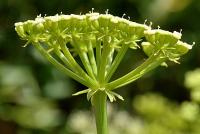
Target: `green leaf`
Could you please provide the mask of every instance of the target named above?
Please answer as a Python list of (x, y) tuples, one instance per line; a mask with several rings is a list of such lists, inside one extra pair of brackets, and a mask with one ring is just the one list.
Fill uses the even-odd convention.
[(87, 93), (92, 89), (86, 89), (81, 91), (80, 91), (73, 94), (71, 95), (74, 96), (80, 95), (86, 93)]
[(114, 92), (111, 93), (119, 99), (123, 101), (124, 101), (123, 97), (120, 95)]
[(112, 91), (108, 90), (105, 91), (108, 96), (108, 97), (111, 102), (116, 101), (116, 97), (119, 99), (124, 101), (123, 97), (120, 95)]
[(89, 101), (91, 98), (98, 90), (94, 90), (90, 89), (90, 90), (87, 94), (87, 100)]
[(105, 91), (111, 103), (112, 102), (116, 100), (114, 95), (108, 91)]

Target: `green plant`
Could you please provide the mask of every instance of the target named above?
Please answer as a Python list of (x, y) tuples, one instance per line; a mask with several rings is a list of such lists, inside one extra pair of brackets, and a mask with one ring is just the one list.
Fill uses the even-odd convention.
[[(112, 102), (116, 100), (116, 97), (123, 100), (123, 97), (113, 91), (116, 89), (126, 85), (134, 81), (153, 69), (160, 65), (166, 65), (165, 61), (169, 60), (176, 62), (180, 57), (182, 55), (188, 52), (192, 47), (186, 43), (180, 41), (181, 37), (181, 33), (175, 32), (170, 32), (158, 29), (152, 30), (148, 25), (132, 22), (123, 18), (113, 16), (109, 14), (101, 14), (92, 12), (85, 15), (59, 15), (44, 17), (39, 16), (34, 20), (29, 20), (25, 22), (21, 22), (15, 23), (15, 29), (20, 37), (24, 40), (27, 40), (26, 46), (31, 43), (36, 49), (57, 68), (69, 76), (89, 88), (76, 93), (73, 95), (79, 95), (87, 92), (87, 99), (92, 101), (91, 102), (95, 112), (97, 131), (98, 134), (108, 134), (107, 121), (107, 114), (106, 105), (107, 97)], [(128, 48), (135, 49), (140, 48), (140, 43), (148, 58), (136, 68), (127, 74), (113, 81), (110, 80), (123, 58), (128, 49)], [(147, 41), (143, 41), (144, 35)], [(78, 63), (79, 59), (82, 63)], [(79, 55), (75, 58), (73, 57)]]

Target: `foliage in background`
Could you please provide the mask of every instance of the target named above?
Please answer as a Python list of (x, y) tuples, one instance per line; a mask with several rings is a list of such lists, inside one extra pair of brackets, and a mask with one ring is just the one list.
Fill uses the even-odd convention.
[[(178, 30), (183, 29), (183, 33), (185, 41), (195, 41), (197, 44), (189, 55), (185, 56), (183, 61), (180, 66), (172, 64), (168, 66), (174, 66), (167, 69), (161, 68), (147, 75), (135, 83), (128, 86), (126, 90), (119, 92), (126, 98), (126, 103), (121, 102), (120, 106), (116, 105), (117, 109), (132, 112), (130, 105), (134, 96), (148, 92), (158, 92), (166, 97), (170, 104), (168, 109), (176, 107), (174, 110), (179, 109), (180, 104), (191, 99), (189, 92), (184, 85), (184, 75), (187, 71), (200, 67), (200, 49), (198, 43), (200, 40), (200, 20), (199, 16), (200, 12), (200, 0), (185, 0), (180, 2), (180, 0), (171, 0), (167, 4), (165, 0), (107, 0), (78, 0), (74, 1), (58, 0), (45, 0), (41, 1), (33, 0), (0, 0), (0, 64), (1, 71), (0, 80), (0, 106), (0, 133), (12, 134), (17, 131), (20, 134), (43, 134), (71, 132), (72, 134), (73, 129), (69, 130), (69, 124), (65, 129), (65, 121), (69, 122), (71, 118), (67, 121), (69, 113), (71, 115), (76, 111), (81, 110), (85, 107), (89, 107), (88, 102), (83, 99), (85, 97), (71, 97), (70, 94), (81, 88), (80, 85), (65, 77), (60, 73), (51, 68), (41, 57), (37, 52), (30, 48), (29, 51), (21, 48), (23, 44), (18, 38), (14, 30), (13, 24), (16, 22), (34, 18), (39, 14), (55, 15), (57, 13), (62, 11), (65, 14), (77, 13), (76, 14), (88, 12), (93, 7), (98, 11), (104, 13), (106, 9), (110, 9), (110, 13), (121, 17), (126, 12), (126, 17), (130, 16), (132, 20), (143, 23), (145, 18), (156, 23), (152, 26), (156, 28), (158, 24), (165, 29)], [(50, 119), (56, 118), (56, 123), (49, 123), (52, 121), (43, 122), (43, 127), (38, 128), (36, 124), (40, 124), (40, 117), (35, 124), (28, 125), (29, 121), (23, 113), (33, 113), (32, 110), (38, 111), (43, 110), (38, 104), (45, 105), (45, 110), (55, 113)], [(146, 57), (138, 51), (137, 54), (128, 53), (120, 68), (126, 68), (123, 70), (118, 70), (116, 77), (135, 67), (129, 62), (130, 58), (133, 62), (137, 59)], [(163, 128), (163, 123), (156, 123), (155, 118), (147, 122), (153, 122), (152, 127), (166, 130), (166, 124)], [(137, 116), (135, 126), (141, 127), (141, 122)], [(190, 121), (192, 127), (196, 127), (198, 121)], [(149, 114), (137, 111), (141, 118), (148, 118), (141, 116)], [(192, 100), (192, 106), (196, 106), (197, 101)], [(140, 110), (135, 107), (132, 115), (136, 116), (135, 110)], [(18, 109), (16, 113), (9, 109)], [(160, 17), (154, 16), (159, 12)], [(51, 127), (50, 132), (45, 129)], [(18, 73), (16, 77), (12, 72)], [(176, 131), (182, 130), (180, 126)], [(62, 90), (60, 95), (57, 90)], [(198, 78), (194, 79), (199, 83)], [(51, 89), (56, 87), (56, 91)], [(170, 111), (176, 115), (172, 109)], [(74, 102), (72, 106), (70, 102)], [(192, 87), (188, 86), (193, 91)], [(171, 100), (173, 103), (171, 107)], [(51, 81), (57, 81), (54, 83)]]

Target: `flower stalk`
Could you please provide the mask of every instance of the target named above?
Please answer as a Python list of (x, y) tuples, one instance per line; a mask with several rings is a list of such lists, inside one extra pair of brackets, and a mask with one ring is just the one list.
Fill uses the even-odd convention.
[(108, 134), (108, 130), (107, 115), (107, 95), (106, 93), (102, 91), (98, 91), (92, 98), (91, 101), (93, 102), (91, 102), (93, 107), (96, 121), (96, 124), (97, 134)]

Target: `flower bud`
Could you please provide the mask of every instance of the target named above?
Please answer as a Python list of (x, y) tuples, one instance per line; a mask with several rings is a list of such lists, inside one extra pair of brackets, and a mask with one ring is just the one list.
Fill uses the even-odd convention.
[(155, 46), (148, 42), (142, 42), (141, 46), (142, 44), (142, 48), (144, 52), (147, 56), (149, 56), (154, 52)]
[(36, 18), (33, 28), (33, 33), (35, 34), (39, 34), (44, 32), (44, 27), (43, 22), (44, 24), (44, 19), (42, 18)]
[(109, 28), (110, 27), (115, 29), (119, 28), (117, 26), (119, 22), (118, 17), (114, 17), (114, 15), (110, 20)]
[(119, 30), (123, 31), (128, 32), (129, 26), (130, 21), (127, 20), (119, 17), (116, 17), (118, 21), (118, 25), (117, 25)]
[(81, 30), (88, 25), (86, 25), (85, 16), (83, 15), (77, 15), (71, 14), (70, 17), (71, 15), (70, 22), (71, 25), (69, 26), (72, 28), (72, 32), (83, 32)]
[(109, 14), (102, 14), (100, 15), (99, 15), (98, 19), (99, 25), (100, 27), (105, 28), (109, 26), (109, 24), (110, 20), (113, 16)]
[(130, 22), (129, 25), (129, 31), (128, 31), (131, 36), (135, 35), (138, 39), (144, 36), (144, 31), (149, 29), (151, 28), (145, 25), (139, 24), (134, 22)]
[(90, 16), (86, 14), (86, 19), (88, 24), (91, 25), (90, 27), (95, 30), (98, 30), (99, 28), (99, 21), (98, 23), (99, 14), (96, 14), (92, 13), (94, 14)]
[(69, 32), (71, 31), (71, 26), (70, 28), (71, 24), (71, 20), (70, 22), (71, 16), (69, 15), (60, 15), (58, 23), (58, 26), (61, 31), (62, 33), (62, 31)]
[(44, 28), (47, 29), (45, 30), (51, 33), (57, 33), (58, 29), (59, 30), (58, 26), (59, 16), (57, 15), (53, 16), (44, 17), (44, 22), (45, 20), (44, 24)]
[(15, 23), (15, 30), (17, 33), (21, 38), (25, 38), (26, 36), (24, 32), (23, 23), (21, 22), (17, 22), (19, 23)]
[(192, 50), (192, 45), (190, 45), (184, 42), (180, 41), (178, 41), (176, 45), (176, 50), (175, 48), (176, 53), (180, 55), (180, 56), (186, 54), (191, 48)]

